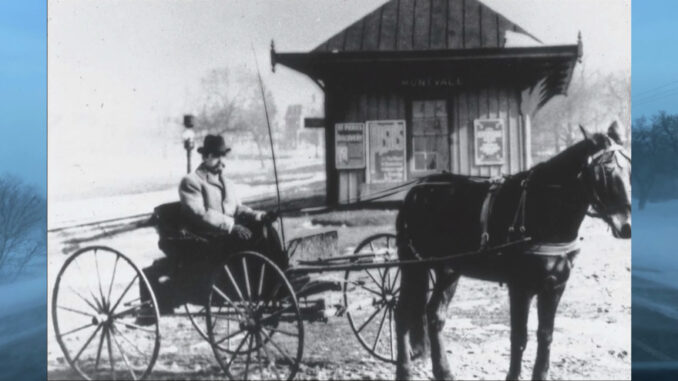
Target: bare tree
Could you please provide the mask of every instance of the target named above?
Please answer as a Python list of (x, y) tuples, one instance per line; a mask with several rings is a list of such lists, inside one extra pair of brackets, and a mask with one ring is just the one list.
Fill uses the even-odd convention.
[(34, 187), (26, 184), (20, 179), (13, 176), (6, 175), (0, 178), (0, 272), (4, 273), (3, 280), (10, 276), (13, 280), (19, 275), (34, 256), (45, 249), (46, 206), (45, 201)]
[(568, 95), (555, 98), (545, 105), (535, 116), (533, 122), (533, 143), (538, 147), (550, 146), (554, 149), (552, 153), (558, 152), (574, 143), (581, 138), (578, 126), (606, 128), (615, 119), (621, 122), (624, 129), (625, 141), (630, 143), (630, 79), (628, 75), (621, 73), (603, 74), (599, 72), (585, 72), (581, 69), (574, 75), (568, 90)]
[(200, 101), (201, 107), (197, 115), (198, 127), (199, 131), (204, 134), (213, 134), (222, 135), (227, 132), (233, 130), (236, 116), (235, 112), (238, 108), (239, 94), (234, 91), (234, 80), (230, 71), (226, 68), (212, 70), (201, 80), (202, 98)]
[[(268, 144), (268, 132), (263, 101), (256, 73), (242, 69), (233, 71), (226, 68), (211, 70), (201, 83), (204, 97), (201, 101), (201, 109), (197, 115), (196, 129), (200, 138), (208, 133), (221, 135), (228, 133), (243, 137), (247, 137), (256, 144), (262, 168), (264, 164), (263, 150)], [(268, 109), (270, 121), (274, 123), (277, 112), (272, 93), (266, 89), (266, 105)]]
[(664, 188), (665, 197), (667, 196), (675, 198), (677, 195), (673, 181), (678, 173), (678, 165), (674, 157), (678, 154), (678, 115), (669, 115), (664, 112), (659, 112), (651, 117), (650, 121), (643, 117), (639, 118), (634, 121), (632, 138), (633, 142), (634, 161), (633, 168), (634, 173), (633, 178), (634, 194), (639, 198), (639, 209), (644, 209), (647, 202), (658, 195), (658, 188)]

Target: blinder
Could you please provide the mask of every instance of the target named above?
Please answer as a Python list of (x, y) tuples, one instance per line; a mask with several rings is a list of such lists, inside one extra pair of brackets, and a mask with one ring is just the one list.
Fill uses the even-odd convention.
[[(587, 162), (582, 168), (578, 175), (581, 180), (588, 182), (590, 200), (595, 213), (591, 213), (587, 212), (587, 214), (593, 217), (604, 218), (610, 214), (611, 207), (605, 203), (603, 197), (609, 189), (608, 185), (610, 173), (622, 168), (619, 156), (631, 162), (631, 157), (620, 144), (613, 143), (612, 145), (588, 157)], [(598, 175), (602, 181), (602, 192), (593, 180)]]

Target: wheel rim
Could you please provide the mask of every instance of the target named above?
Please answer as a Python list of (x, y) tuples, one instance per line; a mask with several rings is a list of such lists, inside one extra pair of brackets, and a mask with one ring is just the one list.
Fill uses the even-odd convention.
[[(206, 317), (206, 306), (195, 307), (199, 309), (197, 311), (191, 308), (191, 306), (189, 303), (185, 303), (183, 306), (185, 312), (195, 330), (196, 330), (202, 339), (209, 341), (209, 339), (206, 328), (201, 325), (201, 319)], [(202, 320), (202, 324), (206, 321)]]
[[(353, 331), (361, 345), (373, 356), (383, 361), (395, 363), (396, 357), (395, 312), (400, 289), (400, 269), (397, 267), (346, 271), (343, 294), (344, 298), (344, 305), (347, 310), (346, 316)], [(367, 238), (356, 247), (354, 254), (366, 254), (373, 253), (377, 254), (374, 260), (386, 262), (397, 260), (395, 234), (383, 233)], [(369, 300), (369, 303), (356, 303), (360, 300)]]
[(292, 287), (281, 270), (272, 261), (260, 254), (253, 252), (242, 252), (230, 256), (213, 274), (208, 301), (206, 322), (211, 321), (214, 325), (207, 325), (208, 336), (215, 355), (220, 365), (230, 379), (267, 379), (290, 380), (296, 375), (301, 361), (303, 346), (303, 325), (297, 300)]
[[(68, 363), (82, 377), (87, 380), (106, 379), (144, 379), (150, 373), (158, 355), (160, 340), (158, 320), (159, 314), (156, 301), (152, 291), (150, 300), (142, 303), (139, 296), (139, 287), (141, 282), (150, 290), (148, 281), (136, 265), (124, 255), (108, 247), (89, 247), (80, 250), (69, 257), (60, 270), (53, 290), (52, 307), (52, 316), (56, 338)], [(151, 321), (151, 325), (141, 326), (136, 324), (137, 317)]]

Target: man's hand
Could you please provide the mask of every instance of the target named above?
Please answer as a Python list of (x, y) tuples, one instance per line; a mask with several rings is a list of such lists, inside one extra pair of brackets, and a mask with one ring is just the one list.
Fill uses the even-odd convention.
[(236, 237), (242, 240), (249, 240), (252, 236), (252, 232), (246, 227), (242, 225), (236, 224), (232, 226), (231, 234), (232, 234)]
[(268, 211), (261, 217), (261, 221), (268, 224), (269, 223), (271, 223), (278, 219), (279, 215), (276, 211)]

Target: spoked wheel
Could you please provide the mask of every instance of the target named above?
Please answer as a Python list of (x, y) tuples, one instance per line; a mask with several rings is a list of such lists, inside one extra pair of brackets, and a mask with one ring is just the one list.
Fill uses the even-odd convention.
[(230, 379), (262, 379), (292, 380), (296, 374), (301, 361), (303, 349), (303, 325), (297, 300), (292, 287), (285, 275), (276, 264), (261, 254), (247, 251), (231, 255), (213, 274), (208, 303), (206, 321), (214, 324), (206, 324), (208, 337), (218, 362)]
[[(182, 306), (191, 323), (201, 338), (211, 343), (207, 330), (206, 324), (207, 318), (207, 307), (203, 306), (195, 306), (187, 303)], [(221, 306), (215, 306), (216, 311), (213, 310), (213, 315), (209, 318), (212, 323), (212, 327), (214, 327), (215, 317), (219, 318), (221, 315), (226, 314), (226, 307), (219, 305)], [(229, 354), (234, 354), (234, 349), (227, 345), (226, 346), (222, 343), (215, 344), (222, 350)], [(228, 332), (233, 331), (233, 329), (230, 324), (226, 324), (226, 328)], [(230, 344), (227, 341), (226, 344)]]
[(192, 325), (200, 336), (202, 338), (207, 341), (209, 341), (206, 326), (204, 325), (206, 320), (206, 306), (195, 306), (186, 302), (183, 306), (183, 308)]
[[(396, 357), (395, 312), (400, 289), (400, 269), (396, 267), (374, 269), (350, 270), (345, 273), (344, 294), (344, 305), (349, 323), (360, 343), (370, 354), (383, 361), (395, 363)], [(397, 260), (395, 234), (382, 233), (366, 238), (356, 248), (353, 254), (362, 255), (354, 261), (381, 262), (385, 263)]]
[[(150, 373), (158, 355), (160, 340), (158, 320), (159, 316), (156, 300), (144, 275), (136, 265), (124, 255), (108, 247), (96, 246), (81, 249), (68, 258), (58, 274), (52, 296), (52, 317), (57, 340), (68, 363), (83, 378), (88, 380), (107, 379), (129, 379), (138, 380), (146, 378)], [(142, 303), (140, 296), (140, 283), (149, 289), (150, 299)]]

